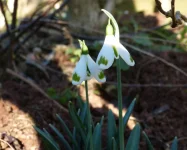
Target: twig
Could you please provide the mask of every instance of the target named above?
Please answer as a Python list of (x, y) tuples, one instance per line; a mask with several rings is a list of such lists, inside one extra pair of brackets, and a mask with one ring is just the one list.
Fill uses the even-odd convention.
[(0, 139), (0, 141), (8, 145), (11, 149), (11, 150), (15, 150), (8, 142), (2, 139)]
[[(22, 45), (26, 43), (24, 42), (27, 42), (40, 28), (45, 24), (43, 23), (42, 23), (31, 32), (30, 33), (30, 34), (26, 36), (24, 40), (19, 44), (18, 44), (14, 50), (15, 51), (17, 51), (20, 47)], [(58, 13), (65, 5), (66, 7), (66, 5), (69, 1), (70, 0), (65, 0), (61, 6), (60, 7), (60, 8), (55, 11), (50, 15), (47, 17), (50, 19), (54, 17), (56, 13)], [(43, 15), (42, 17), (38, 18), (37, 22), (36, 20), (34, 24), (34, 25), (41, 19), (45, 17), (48, 12), (58, 1), (58, 0), (53, 4), (53, 6), (48, 9)], [(17, 40), (20, 38), (18, 35)], [(23, 35), (22, 33), (21, 37)]]
[(177, 25), (175, 17), (175, 0), (171, 0), (171, 14), (172, 22), (172, 26), (171, 27), (173, 28), (177, 26)]
[(52, 102), (56, 105), (63, 111), (67, 113), (69, 111), (67, 109), (54, 100), (47, 95), (43, 90), (43, 88), (42, 90), (39, 86), (29, 79), (26, 78), (19, 74), (8, 68), (7, 67), (6, 72), (16, 77), (30, 85), (32, 87), (39, 92), (45, 97), (50, 100), (52, 100)]
[[(142, 87), (151, 87), (166, 88), (187, 88), (187, 84), (123, 84), (122, 82), (122, 86), (125, 87), (133, 87), (137, 88)], [(108, 84), (112, 84), (116, 85), (116, 83), (114, 82), (109, 81), (105, 82)]]
[(2, 13), (4, 17), (5, 23), (7, 30), (8, 34), (10, 32), (8, 23), (6, 14), (4, 8), (2, 0), (0, 0), (0, 6)]
[(177, 44), (186, 46), (187, 44), (177, 43), (179, 42), (169, 40), (165, 40), (160, 38), (150, 37), (146, 37), (139, 35), (133, 35), (127, 34), (124, 34), (120, 35), (121, 40), (122, 39), (126, 38), (131, 39), (149, 39), (153, 41), (156, 41), (166, 43), (173, 44), (177, 45)]
[(16, 26), (17, 16), (18, 2), (18, 0), (15, 0), (14, 3), (14, 8), (12, 16), (12, 20), (11, 29), (15, 29)]
[(161, 5), (162, 5), (160, 1), (161, 0), (155, 0), (156, 5), (158, 10), (164, 15), (167, 17), (170, 17), (172, 19), (172, 23), (171, 27), (174, 28), (183, 23), (182, 22), (182, 21), (187, 22), (187, 17), (180, 13), (180, 11), (176, 11), (175, 13), (175, 0), (171, 0), (171, 10), (167, 11), (167, 12), (163, 10)]
[(181, 69), (179, 68), (175, 65), (169, 62), (164, 59), (153, 54), (149, 52), (142, 50), (139, 48), (129, 44), (125, 42), (121, 42), (128, 47), (129, 47), (134, 50), (140, 52), (149, 56), (157, 59), (158, 60), (171, 67), (183, 74), (183, 75), (187, 77), (187, 73)]
[[(52, 6), (48, 9), (41, 15), (38, 17), (33, 21), (29, 24), (27, 25), (29, 26), (25, 26), (27, 27), (23, 29), (14, 39), (15, 42), (18, 42), (18, 45), (15, 47), (19, 48), (21, 44), (19, 43), (19, 39), (28, 31), (33, 28), (36, 23), (42, 18), (46, 16), (47, 14), (51, 9), (52, 7), (53, 9), (53, 7), (58, 1), (58, 0), (54, 2)], [(8, 47), (6, 47), (1, 51), (5, 51), (9, 49), (11, 45), (10, 44), (6, 46)], [(26, 38), (27, 39), (28, 38), (29, 40), (30, 36), (29, 34)]]

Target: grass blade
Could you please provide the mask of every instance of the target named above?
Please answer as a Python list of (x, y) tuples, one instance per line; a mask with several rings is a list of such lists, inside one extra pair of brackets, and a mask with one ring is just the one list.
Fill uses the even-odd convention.
[(153, 145), (152, 146), (151, 142), (148, 137), (146, 133), (144, 131), (142, 132), (144, 137), (146, 141), (147, 146), (147, 150), (154, 150)]
[(115, 137), (115, 136), (117, 132), (116, 123), (115, 122), (115, 118), (111, 110), (109, 110), (108, 113), (108, 122), (107, 135), (108, 133), (107, 140), (107, 149), (110, 150), (112, 149), (112, 138)]
[(83, 121), (81, 122), (85, 122), (86, 115), (87, 109), (87, 105), (88, 104), (84, 103), (82, 109), (81, 107), (80, 119)]
[(117, 144), (115, 138), (113, 136), (112, 141), (112, 150), (117, 150)]
[[(89, 147), (91, 146), (89, 146), (92, 134), (92, 130), (88, 130), (89, 131), (86, 138), (85, 150), (89, 150)], [(92, 125), (91, 128), (92, 129)]]
[(178, 148), (178, 141), (176, 136), (173, 141), (171, 146), (171, 150), (177, 150)]
[(71, 102), (70, 101), (68, 107), (69, 105), (69, 112), (75, 126), (78, 132), (80, 132), (82, 138), (85, 144), (86, 142), (86, 135), (85, 128), (80, 118), (75, 111)]
[(53, 125), (49, 124), (49, 125), (54, 132), (58, 135), (59, 139), (63, 142), (65, 147), (66, 147), (67, 150), (72, 150), (72, 149), (67, 141), (64, 137), (58, 130), (59, 129), (56, 129)]
[(102, 127), (104, 119), (104, 116), (102, 116), (100, 122), (101, 127)]
[(130, 116), (133, 110), (136, 100), (135, 98), (131, 103), (127, 110), (127, 111), (123, 119), (124, 128), (124, 132), (126, 127), (126, 126)]
[(139, 146), (140, 136), (140, 126), (141, 125), (137, 124), (136, 125), (131, 132), (131, 133), (126, 146), (126, 150), (138, 150)]
[(70, 138), (75, 145), (75, 146), (77, 149), (78, 150), (79, 149), (78, 144), (76, 140), (73, 136), (73, 135), (63, 120), (57, 113), (56, 115), (63, 127)]
[(55, 140), (50, 139), (52, 138), (48, 136), (48, 131), (47, 133), (38, 128), (39, 127), (34, 126), (34, 128), (39, 134), (40, 135), (41, 135), (44, 140), (47, 140), (43, 142), (46, 142), (44, 143), (49, 150), (60, 150), (60, 149), (56, 142), (53, 141)]
[(101, 127), (100, 123), (97, 123), (97, 124), (94, 130), (93, 137), (93, 142), (94, 150), (101, 150)]

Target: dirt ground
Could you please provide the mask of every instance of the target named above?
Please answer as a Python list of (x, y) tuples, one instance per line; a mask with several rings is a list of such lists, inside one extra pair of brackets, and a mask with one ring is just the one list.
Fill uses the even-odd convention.
[[(159, 61), (148, 56), (137, 54), (132, 54), (136, 62), (136, 66), (123, 73), (122, 71), (123, 94), (124, 100), (124, 107), (127, 107), (132, 99), (138, 95), (137, 103), (133, 115), (136, 121), (140, 123), (144, 131), (146, 132), (156, 149), (166, 149), (176, 135), (179, 140), (179, 149), (183, 150), (187, 149), (187, 130), (186, 126), (187, 122), (186, 115), (187, 117), (187, 89), (186, 77), (174, 69)], [(32, 125), (36, 125), (41, 128), (45, 128), (49, 130), (48, 124), (51, 123), (60, 128), (59, 122), (56, 120), (55, 114), (60, 114), (64, 120), (68, 123), (71, 128), (72, 125), (68, 113), (66, 113), (62, 110), (50, 100), (46, 98), (34, 89), (25, 83), (10, 76), (10, 80), (3, 83), (1, 91), (2, 97), (0, 101), (0, 124), (1, 142), (1, 149), (8, 147), (4, 141), (6, 141), (10, 144), (17, 150), (39, 150), (44, 148)], [(89, 95), (92, 107), (92, 112), (95, 118), (102, 117), (100, 116), (107, 113), (106, 105), (116, 105), (115, 86), (116, 79), (115, 68), (112, 68), (106, 72), (107, 80), (108, 82), (102, 85), (99, 85), (102, 89), (99, 94), (94, 94), (94, 88), (97, 89), (96, 82), (91, 80), (91, 90), (93, 90)], [(46, 81), (45, 79), (41, 79), (38, 85), (44, 89), (49, 87), (53, 87), (62, 91), (72, 84), (67, 81), (67, 75), (51, 73), (51, 81)], [(156, 54), (171, 63), (175, 64), (180, 68), (187, 72), (187, 54), (183, 53), (166, 52)], [(80, 95), (84, 91), (82, 87), (80, 87)], [(67, 61), (63, 66), (70, 65)], [(141, 88), (139, 84), (147, 86)], [(140, 145), (144, 147), (143, 140)], [(126, 134), (126, 137), (129, 133), (129, 129)], [(112, 90), (107, 90), (113, 87)]]

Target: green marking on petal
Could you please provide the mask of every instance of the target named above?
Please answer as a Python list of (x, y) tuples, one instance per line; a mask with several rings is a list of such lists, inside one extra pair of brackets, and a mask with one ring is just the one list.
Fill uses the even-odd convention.
[(88, 64), (87, 67), (87, 76), (90, 77), (91, 75), (91, 73), (88, 67)]
[(87, 71), (90, 75), (91, 73), (89, 69), (87, 64)]
[(100, 78), (98, 79), (103, 79), (105, 77), (103, 71), (101, 71), (98, 76)]
[(117, 50), (115, 46), (112, 46), (115, 56), (118, 57), (118, 53)]
[(87, 76), (90, 77), (91, 75), (91, 73), (87, 65)]
[(131, 55), (130, 56), (130, 61), (133, 62), (134, 62), (134, 61)]
[(90, 77), (91, 75), (88, 71), (87, 73), (87, 77)]
[(80, 77), (76, 72), (72, 75), (74, 76), (72, 77), (74, 81), (80, 82), (78, 81), (80, 81)]
[(103, 56), (101, 56), (98, 62), (99, 66), (100, 64), (107, 65), (108, 64), (108, 60)]

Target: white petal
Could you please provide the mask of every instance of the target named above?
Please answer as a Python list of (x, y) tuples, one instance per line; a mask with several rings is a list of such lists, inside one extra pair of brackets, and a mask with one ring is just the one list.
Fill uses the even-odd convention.
[(134, 66), (135, 64), (134, 60), (133, 59), (127, 49), (120, 43), (119, 44), (118, 42), (117, 47), (119, 54), (124, 61), (130, 66)]
[(90, 56), (91, 55), (87, 55), (88, 64), (88, 68), (91, 74), (98, 82), (102, 82), (102, 83), (106, 81), (106, 79), (102, 70), (101, 69), (100, 70), (98, 66)]
[(75, 85), (81, 84), (85, 79), (86, 81), (87, 71), (87, 59), (86, 55), (81, 55), (79, 62), (77, 63), (75, 68), (73, 72), (72, 79), (72, 84)]
[(114, 53), (115, 58), (118, 59), (119, 58), (119, 54), (116, 46), (118, 42), (117, 41), (115, 36), (113, 35), (107, 35), (105, 38), (104, 44), (111, 45), (112, 48)]
[[(115, 55), (114, 54), (113, 45), (115, 44), (115, 40), (114, 36), (106, 36), (105, 39), (103, 46), (100, 51), (96, 61), (99, 67), (99, 68), (103, 69), (107, 69), (113, 64)], [(112, 40), (113, 38), (113, 42)]]

